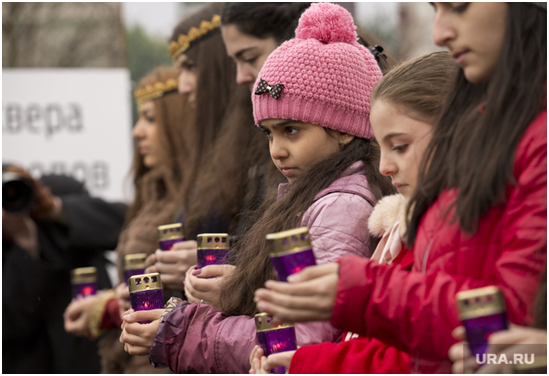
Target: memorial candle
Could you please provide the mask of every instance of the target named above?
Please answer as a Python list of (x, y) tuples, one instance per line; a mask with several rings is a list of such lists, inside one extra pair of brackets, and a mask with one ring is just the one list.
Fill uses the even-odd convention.
[(503, 294), (496, 286), (490, 286), (481, 288), (459, 292), (456, 296), (458, 303), (460, 318), (465, 329), (468, 343), (473, 356), (483, 356), (487, 350), (488, 344), (488, 337), (494, 332), (508, 329), (508, 324)]
[[(254, 317), (256, 326), (256, 337), (263, 350), (265, 356), (280, 352), (296, 350), (297, 348), (297, 344), (294, 325), (290, 324), (277, 322), (272, 319), (267, 313), (263, 312), (255, 315)], [(285, 374), (285, 367), (281, 366), (271, 370), (271, 373), (278, 374)]]
[(148, 255), (144, 253), (125, 255), (124, 260), (124, 272), (126, 283), (130, 277), (141, 274), (145, 274), (145, 261)]
[[(130, 300), (132, 308), (136, 311), (158, 309), (163, 308), (163, 302), (162, 287), (159, 273), (151, 273), (147, 274), (143, 274), (133, 276), (128, 279), (128, 284), (130, 295)], [(150, 322), (139, 322), (142, 324)]]
[(296, 273), (308, 266), (316, 265), (316, 261), (312, 249), (307, 226), (286, 231), (266, 235), (271, 261), (278, 274), (278, 280), (286, 282), (289, 275)]
[(73, 298), (81, 297), (85, 297), (91, 295), (95, 295), (98, 289), (97, 284), (97, 269), (94, 267), (86, 267), (82, 268), (78, 268), (71, 270), (71, 276), (72, 294)]
[(175, 223), (171, 224), (163, 225), (157, 228), (158, 232), (160, 249), (164, 251), (171, 251), (174, 243), (181, 242), (185, 240), (183, 232), (181, 223)]
[(199, 268), (209, 265), (214, 265), (229, 264), (229, 235), (226, 233), (213, 233), (211, 234), (201, 234), (197, 235), (197, 263)]

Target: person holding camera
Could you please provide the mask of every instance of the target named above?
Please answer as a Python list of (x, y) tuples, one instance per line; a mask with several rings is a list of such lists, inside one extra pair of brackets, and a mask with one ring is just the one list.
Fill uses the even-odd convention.
[(65, 333), (63, 326), (63, 311), (71, 299), (70, 270), (78, 267), (95, 266), (98, 272), (98, 284), (102, 287), (110, 287), (111, 283), (105, 268), (108, 262), (103, 255), (104, 250), (114, 249), (127, 208), (125, 204), (108, 203), (98, 198), (91, 197), (80, 182), (64, 175), (47, 175), (35, 180), (25, 169), (14, 166), (3, 166), (2, 183), (3, 198), (2, 203), (2, 313), (3, 371), (7, 373), (95, 373), (100, 371), (97, 343)]

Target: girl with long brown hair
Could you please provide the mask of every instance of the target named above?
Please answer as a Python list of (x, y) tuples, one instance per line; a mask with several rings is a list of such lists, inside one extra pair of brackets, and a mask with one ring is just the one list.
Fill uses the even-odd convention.
[(347, 257), (334, 264), (312, 267), (300, 272), (292, 284), (268, 283), (267, 287), (279, 294), (263, 290), (257, 292), (258, 306), (283, 320), (330, 320), (335, 326), (384, 341), (412, 354), (412, 371), (430, 372), (450, 372), (449, 349), (456, 341), (450, 333), (460, 324), (456, 296), (457, 292), (493, 285), (500, 289), (504, 297), (509, 322), (520, 325), (532, 324), (535, 296), (547, 259), (547, 121), (546, 98), (547, 46), (547, 18), (546, 3), (433, 3), (435, 14), (434, 39), (438, 45), (448, 47), (460, 68), (422, 163), (418, 187), (410, 202), (407, 241), (414, 254), (414, 264), (411, 272), (357, 258)]
[[(119, 239), (117, 248), (119, 280), (124, 281), (123, 273), (124, 255), (142, 253), (151, 254), (158, 246), (157, 226), (173, 222), (183, 203), (183, 183), (188, 177), (189, 171), (188, 166), (192, 153), (192, 140), (185, 136), (185, 130), (190, 126), (187, 117), (192, 109), (186, 107), (186, 98), (178, 94), (177, 89), (178, 70), (174, 68), (158, 68), (141, 80), (134, 93), (139, 107), (139, 118), (133, 130), (133, 135), (137, 143), (135, 148), (132, 168), (135, 198), (127, 214), (124, 227)], [(99, 347), (103, 372), (110, 373), (150, 371), (146, 362), (141, 358), (129, 356), (118, 341), (120, 333), (121, 313), (130, 306), (121, 299), (117, 299), (114, 291), (104, 291), (97, 295), (74, 301), (67, 307), (65, 315), (65, 327), (68, 332), (93, 338), (100, 336)], [(122, 282), (117, 289), (120, 295), (123, 290), (127, 296), (127, 285)]]
[[(168, 281), (171, 289), (182, 289), (185, 274), (191, 265), (196, 264), (196, 235), (202, 233), (229, 233), (233, 235), (231, 242), (236, 240), (242, 226), (241, 217), (246, 208), (261, 198), (260, 186), (265, 174), (268, 161), (267, 145), (261, 133), (253, 124), (249, 89), (236, 83), (234, 62), (227, 56), (220, 31), (220, 14), (223, 8), (223, 3), (206, 4), (176, 26), (171, 39), (170, 50), (174, 62), (180, 71), (179, 82), (179, 92), (188, 96), (191, 104), (196, 110), (192, 120), (195, 125), (189, 136), (196, 141), (193, 146), (197, 160), (193, 162), (188, 180), (185, 184), (184, 210), (181, 219), (187, 241), (175, 243), (170, 254), (159, 250), (147, 259), (147, 272), (159, 272), (163, 281)], [(189, 292), (187, 297), (194, 301)]]
[[(168, 366), (175, 372), (195, 372), (243, 373), (249, 370), (249, 355), (256, 342), (255, 333), (253, 292), (274, 274), (265, 235), (307, 225), (317, 263), (324, 263), (336, 259), (344, 253), (367, 256), (371, 253), (370, 237), (366, 225), (369, 214), (379, 198), (393, 191), (389, 181), (378, 172), (379, 149), (372, 139), (371, 127), (368, 120), (371, 90), (382, 75), (373, 54), (358, 43), (352, 16), (341, 7), (331, 4), (313, 4), (302, 16), (294, 39), (284, 43), (269, 56), (260, 73), (253, 92), (254, 119), (268, 137), (271, 159), (288, 181), (273, 190), (260, 208), (257, 220), (239, 242), (234, 261), (236, 268), (222, 288), (220, 304), (221, 311), (209, 305), (184, 302), (168, 309), (161, 320), (162, 310), (127, 313), (121, 338), (131, 353), (148, 355), (155, 366)], [(301, 345), (326, 341), (337, 341), (342, 334), (325, 323), (319, 322), (296, 326), (297, 342)], [(146, 333), (150, 331), (136, 323), (144, 320), (155, 320), (148, 326), (158, 329), (153, 337)]]

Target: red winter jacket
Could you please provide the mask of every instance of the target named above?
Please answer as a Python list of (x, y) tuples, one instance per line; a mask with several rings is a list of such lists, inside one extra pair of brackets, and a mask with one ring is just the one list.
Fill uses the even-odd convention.
[(471, 237), (461, 231), (457, 222), (450, 222), (453, 210), (445, 217), (444, 212), (457, 196), (455, 190), (448, 190), (442, 193), (424, 215), (420, 224), (413, 250), (414, 260), (412, 271), (406, 271), (392, 265), (381, 265), (369, 260), (350, 256), (340, 259), (340, 276), (332, 321), (335, 327), (386, 342), (412, 355), (412, 371), (449, 373), (451, 365), (447, 355), (449, 348), (457, 341), (451, 337), (451, 331), (460, 324), (455, 296), (457, 292), (491, 285), (499, 287), (504, 294), (509, 320), (517, 325), (530, 325), (533, 320), (533, 305), (541, 274), (546, 267), (547, 249), (547, 111), (543, 110), (527, 129), (516, 150), (514, 168), (517, 185), (508, 184), (505, 204), (492, 208), (479, 220), (477, 232)]
[[(359, 336), (340, 343), (324, 343), (302, 347), (298, 349), (292, 358), (289, 373), (294, 374), (403, 374), (410, 373), (410, 355), (376, 339)], [(393, 262), (406, 270), (410, 270), (413, 263), (413, 253), (408, 250), (403, 250)]]

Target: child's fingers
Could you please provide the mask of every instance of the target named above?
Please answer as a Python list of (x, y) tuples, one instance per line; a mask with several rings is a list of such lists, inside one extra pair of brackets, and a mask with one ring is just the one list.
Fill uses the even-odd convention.
[(331, 320), (331, 312), (323, 312), (315, 310), (308, 310), (282, 307), (268, 302), (261, 301), (256, 304), (260, 311), (269, 313), (276, 321), (289, 322), (323, 321)]
[(266, 364), (268, 370), (278, 367), (282, 366), (286, 367), (286, 371), (290, 367), (291, 361), (295, 352), (296, 351), (288, 351), (284, 352), (272, 354), (267, 357)]
[(133, 323), (147, 321), (153, 321), (159, 319), (164, 311), (163, 309), (155, 309), (153, 310), (135, 311), (123, 316), (123, 320), (129, 323)]
[(235, 268), (235, 266), (226, 264), (228, 265), (208, 265), (203, 267), (199, 275), (202, 279), (206, 278), (223, 276), (231, 274), (232, 272)]
[(299, 272), (292, 275), (288, 277), (288, 282), (292, 283), (312, 280), (326, 275), (333, 274), (337, 275), (339, 268), (339, 264), (335, 263), (329, 263), (327, 264), (311, 266), (305, 268)]
[(463, 350), (466, 343), (464, 342), (458, 342), (450, 347), (448, 354), (449, 358), (454, 362), (463, 360), (464, 358), (464, 352)]
[(139, 335), (132, 333), (128, 332), (127, 330), (123, 330), (118, 340), (122, 343), (134, 345), (142, 345), (144, 344), (143, 340)]
[(451, 334), (453, 337), (454, 338), (460, 341), (464, 341), (466, 338), (465, 329), (463, 326), (459, 326), (455, 328), (454, 329)]
[(332, 310), (333, 306), (333, 303), (330, 298), (326, 297), (312, 296), (297, 296), (261, 289), (256, 291), (257, 302), (268, 302), (285, 308), (303, 310)]
[(255, 345), (252, 350), (250, 354), (249, 360), (251, 368), (253, 365), (253, 360), (255, 357), (256, 351), (257, 353), (257, 348), (260, 346), (256, 345)]
[(267, 361), (267, 357), (263, 356), (262, 358), (261, 356), (261, 368), (260, 366), (261, 373), (266, 374), (270, 374), (270, 368), (268, 368)]
[(288, 295), (301, 296), (310, 296), (317, 295), (322, 296), (334, 294), (335, 295), (338, 279), (337, 274), (332, 276), (325, 276), (320, 279), (311, 280), (297, 283), (290, 283), (275, 281), (268, 281), (264, 284), (268, 290), (277, 292)]

